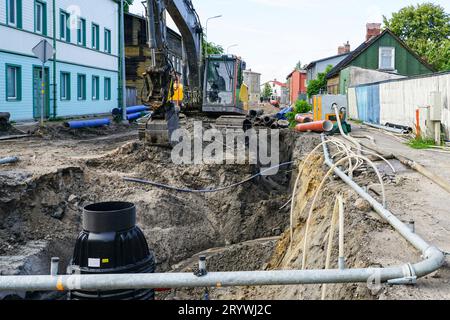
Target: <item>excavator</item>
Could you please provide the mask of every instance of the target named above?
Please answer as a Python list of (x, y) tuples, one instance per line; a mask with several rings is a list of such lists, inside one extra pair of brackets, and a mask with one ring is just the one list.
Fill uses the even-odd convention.
[[(187, 113), (200, 111), (204, 115), (219, 116), (215, 124), (220, 128), (237, 128), (246, 130), (251, 127), (245, 116), (248, 106), (248, 88), (243, 82), (243, 71), (246, 67), (244, 62), (237, 56), (220, 54), (207, 56), (202, 53), (203, 31), (200, 20), (191, 0), (147, 0), (144, 4), (146, 9), (147, 25), (147, 38), (151, 56), (151, 63), (143, 74), (144, 80), (144, 87), (141, 93), (141, 101), (151, 108), (151, 115), (139, 121), (139, 138), (150, 145), (170, 146), (172, 133), (180, 127), (180, 111)], [(177, 74), (168, 53), (168, 48), (166, 34), (166, 11), (171, 16), (182, 36), (183, 54), (185, 63), (183, 84), (184, 90), (183, 111), (170, 100), (174, 93), (174, 84), (177, 80)]]

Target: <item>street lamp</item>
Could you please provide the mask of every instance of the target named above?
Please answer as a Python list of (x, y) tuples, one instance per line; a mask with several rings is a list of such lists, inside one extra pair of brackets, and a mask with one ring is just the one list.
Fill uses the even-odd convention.
[(228, 47), (227, 48), (227, 55), (229, 53), (229, 49), (234, 48), (232, 47), (237, 47), (238, 45), (239, 44), (236, 44), (232, 45)]
[(216, 16), (210, 17), (206, 20), (205, 35), (205, 40), (207, 46), (208, 44), (208, 24), (209, 20), (220, 18), (222, 17), (222, 15), (218, 15)]

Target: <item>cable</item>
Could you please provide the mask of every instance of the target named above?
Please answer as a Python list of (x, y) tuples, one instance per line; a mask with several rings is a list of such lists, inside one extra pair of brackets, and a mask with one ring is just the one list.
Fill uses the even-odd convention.
[(124, 177), (123, 180), (125, 181), (138, 183), (143, 184), (151, 185), (159, 188), (164, 189), (172, 190), (185, 193), (213, 193), (222, 191), (227, 190), (246, 183), (252, 180), (257, 177), (264, 175), (264, 173), (268, 172), (274, 169), (293, 164), (295, 162), (291, 161), (292, 162), (286, 162), (272, 167), (264, 170), (259, 173), (252, 176), (240, 182), (227, 186), (214, 189), (203, 189), (197, 190), (185, 188), (180, 188), (160, 183), (136, 178), (132, 178)]

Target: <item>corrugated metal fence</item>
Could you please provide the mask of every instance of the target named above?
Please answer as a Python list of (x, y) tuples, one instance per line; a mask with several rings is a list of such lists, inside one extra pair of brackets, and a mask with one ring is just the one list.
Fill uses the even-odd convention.
[(425, 121), (427, 117), (427, 112), (426, 107), (430, 105), (430, 94), (433, 92), (441, 92), (443, 102), (442, 121), (447, 140), (450, 136), (450, 73), (442, 73), (428, 76), (385, 81), (374, 84), (363, 85), (349, 88), (348, 92), (349, 112), (351, 118), (378, 124), (384, 124), (388, 122), (407, 126), (415, 128), (416, 119), (416, 110), (420, 109), (420, 124), (423, 131), (426, 127)]
[(137, 89), (133, 87), (126, 87), (126, 101), (127, 107), (132, 106), (136, 106), (137, 104)]

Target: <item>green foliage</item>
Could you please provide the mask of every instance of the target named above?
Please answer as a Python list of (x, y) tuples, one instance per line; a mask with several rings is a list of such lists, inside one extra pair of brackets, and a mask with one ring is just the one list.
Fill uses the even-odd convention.
[(427, 149), (433, 146), (435, 146), (435, 142), (434, 139), (429, 139), (418, 137), (416, 137), (416, 138), (409, 141), (408, 144), (411, 148), (418, 149)]
[(301, 61), (297, 61), (299, 62), (296, 64), (295, 70), (299, 71), (302, 70), (302, 66)]
[(262, 92), (262, 97), (265, 99), (270, 99), (270, 96), (271, 98), (273, 92), (272, 88), (269, 83), (266, 83)]
[(133, 3), (134, 0), (124, 0), (124, 12), (129, 12), (129, 8)]
[(297, 125), (295, 118), (297, 114), (301, 114), (306, 113), (312, 111), (312, 107), (307, 101), (303, 100), (297, 100), (294, 106), (293, 111), (286, 114), (287, 119), (290, 123), (290, 127), (295, 127), (296, 123)]
[(306, 113), (312, 111), (312, 107), (307, 101), (303, 100), (297, 100), (295, 104), (294, 111), (297, 114), (302, 113)]
[(393, 14), (391, 19), (384, 18), (384, 26), (392, 31), (420, 56), (429, 62), (436, 70), (441, 71), (450, 70), (450, 14), (446, 13), (442, 6), (431, 3), (423, 3), (416, 6), (408, 6), (403, 8), (398, 12)]
[(308, 97), (312, 97), (313, 96), (321, 93), (326, 92), (327, 86), (327, 82), (326, 75), (330, 72), (333, 67), (332, 65), (328, 65), (326, 69), (323, 73), (319, 73), (317, 77), (317, 79), (311, 80), (308, 84), (307, 91)]
[(224, 50), (222, 46), (211, 42), (206, 41), (204, 37), (203, 38), (203, 49), (206, 55), (221, 54), (225, 53), (224, 52)]

